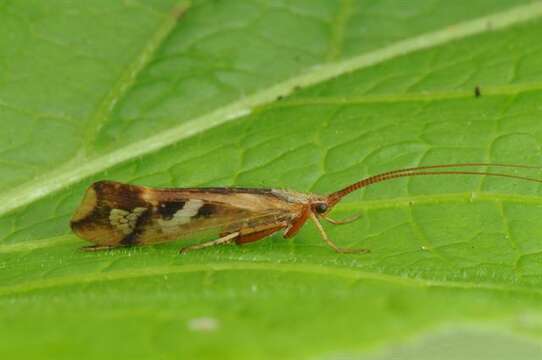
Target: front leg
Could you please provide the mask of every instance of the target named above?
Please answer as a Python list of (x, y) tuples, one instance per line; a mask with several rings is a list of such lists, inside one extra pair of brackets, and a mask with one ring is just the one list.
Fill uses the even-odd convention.
[(327, 235), (325, 231), (322, 226), (318, 220), (317, 216), (313, 213), (311, 211), (310, 216), (316, 226), (322, 237), (325, 242), (338, 253), (366, 253), (370, 252), (370, 250), (365, 248), (345, 248), (337, 246)]
[(95, 245), (85, 246), (79, 249), (82, 251), (87, 252), (94, 252), (98, 251), (115, 249), (116, 248), (126, 247), (129, 245), (120, 244), (116, 244), (118, 245)]
[(189, 246), (181, 249), (179, 254), (183, 254), (189, 251), (200, 249), (216, 245), (225, 244), (234, 242), (239, 245), (257, 241), (270, 235), (286, 227), (286, 223), (275, 224), (270, 225), (263, 225), (255, 227), (248, 227), (242, 228), (238, 231), (224, 235), (218, 239), (199, 244)]

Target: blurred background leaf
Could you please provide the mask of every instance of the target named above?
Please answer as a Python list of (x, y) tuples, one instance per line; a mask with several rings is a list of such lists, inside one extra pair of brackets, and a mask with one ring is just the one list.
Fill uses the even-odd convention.
[[(70, 233), (67, 222), (89, 183), (104, 178), (155, 186), (264, 186), (327, 193), (375, 172), (426, 164), (475, 161), (541, 164), (542, 5), (536, 1), (473, 0), (468, 3), (431, 0), (410, 1), (172, 1), (5, 1), (0, 2), (0, 239), (0, 352), (3, 356), (73, 358), (117, 357), (288, 358), (385, 357), (395, 354), (420, 358), (435, 351), (454, 352), (448, 347), (436, 346), (450, 335), (400, 349), (402, 342), (452, 328), (452, 342), (468, 348), (470, 338), (490, 343), (490, 338), (513, 350), (499, 352), (504, 360), (528, 341), (523, 359), (538, 351), (542, 335), (541, 278), (542, 270), (541, 189), (536, 184), (499, 179), (464, 177), (404, 179), (377, 185), (350, 196), (336, 211), (338, 217), (361, 211), (364, 219), (347, 227), (328, 227), (331, 237), (342, 246), (370, 247), (369, 255), (337, 255), (327, 248), (310, 224), (292, 241), (276, 236), (246, 247), (217, 247), (178, 257), (179, 243), (86, 254), (76, 250), (86, 244)], [(480, 336), (465, 336), (464, 325), (485, 329)], [(475, 97), (475, 86), (481, 88), (481, 97)], [(540, 176), (534, 169), (522, 175)]]

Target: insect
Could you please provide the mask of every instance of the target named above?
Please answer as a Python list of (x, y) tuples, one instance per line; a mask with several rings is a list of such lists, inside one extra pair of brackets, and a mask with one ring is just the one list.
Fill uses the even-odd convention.
[(465, 163), (424, 166), (395, 170), (368, 177), (328, 195), (321, 195), (276, 189), (225, 187), (199, 188), (152, 188), (109, 181), (98, 181), (88, 188), (80, 205), (71, 219), (71, 228), (80, 237), (95, 244), (82, 249), (90, 251), (128, 246), (160, 243), (175, 240), (206, 231), (211, 231), (220, 235), (217, 239), (185, 247), (179, 251), (182, 253), (215, 245), (232, 243), (243, 244), (254, 242), (281, 230), (285, 238), (292, 238), (309, 219), (314, 223), (326, 244), (339, 253), (364, 253), (370, 250), (362, 248), (344, 248), (337, 245), (327, 235), (320, 221), (322, 219), (336, 225), (348, 224), (358, 219), (359, 215), (341, 220), (335, 220), (329, 216), (330, 210), (347, 195), (359, 189), (381, 182), (403, 177), (438, 175), (470, 175), (503, 177), (541, 183), (540, 179), (497, 172), (477, 171), (441, 170), (445, 168), (474, 167), (488, 166), (506, 168), (540, 169), (541, 167), (525, 165), (478, 163)]

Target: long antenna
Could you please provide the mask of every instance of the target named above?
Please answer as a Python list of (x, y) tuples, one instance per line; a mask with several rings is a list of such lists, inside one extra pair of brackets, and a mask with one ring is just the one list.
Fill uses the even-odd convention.
[(490, 163), (458, 163), (446, 164), (430, 165), (414, 167), (399, 169), (381, 173), (374, 176), (378, 176), (397, 173), (410, 171), (441, 168), (464, 167), (484, 167), (482, 166), (491, 167), (516, 168), (531, 169), (542, 169), (542, 166), (518, 164), (491, 163)]
[(522, 180), (539, 183), (542, 183), (541, 179), (534, 178), (503, 173), (497, 173), (477, 171), (418, 171), (423, 170), (439, 168), (462, 167), (485, 166), (516, 168), (520, 168), (541, 169), (542, 167), (527, 165), (505, 164), (477, 163), (467, 163), (463, 164), (449, 164), (425, 166), (395, 170), (378, 174), (364, 179), (348, 186), (338, 191), (328, 195), (329, 206), (334, 206), (340, 199), (354, 191), (376, 183), (402, 177), (436, 175), (468, 175), (487, 176), (502, 177)]

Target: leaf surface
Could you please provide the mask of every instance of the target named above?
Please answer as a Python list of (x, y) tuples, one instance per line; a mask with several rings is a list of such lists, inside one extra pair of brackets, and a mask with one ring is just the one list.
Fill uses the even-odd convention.
[[(368, 255), (337, 255), (326, 246), (310, 223), (291, 241), (277, 236), (243, 247), (216, 247), (182, 256), (176, 255), (183, 242), (97, 253), (78, 252), (86, 244), (69, 232), (68, 221), (88, 184), (101, 178), (154, 186), (243, 186), (284, 188), (326, 194), (368, 175), (401, 167), (453, 162), (495, 162), (541, 164), (542, 116), (541, 7), (539, 2), (470, 0), (468, 11), (458, 2), (419, 0), (400, 5), (392, 1), (208, 1), (178, 2), (159, 0), (149, 2), (127, 1), (59, 2), (0, 2), (0, 22), (6, 30), (0, 34), (0, 112), (3, 125), (0, 130), (0, 287), (1, 354), (33, 357), (80, 358), (110, 357), (291, 358), (354, 356), (392, 349), (404, 340), (449, 327), (473, 326), (508, 331), (539, 344), (542, 331), (541, 285), (542, 261), (542, 230), (537, 226), (542, 215), (541, 187), (532, 183), (485, 177), (427, 177), (400, 179), (373, 186), (349, 196), (332, 214), (338, 218), (361, 212), (362, 220), (348, 226), (325, 226), (331, 238), (343, 246), (371, 248)], [(535, 169), (512, 173), (540, 177)], [(475, 97), (474, 87), (481, 88), (481, 97)]]

